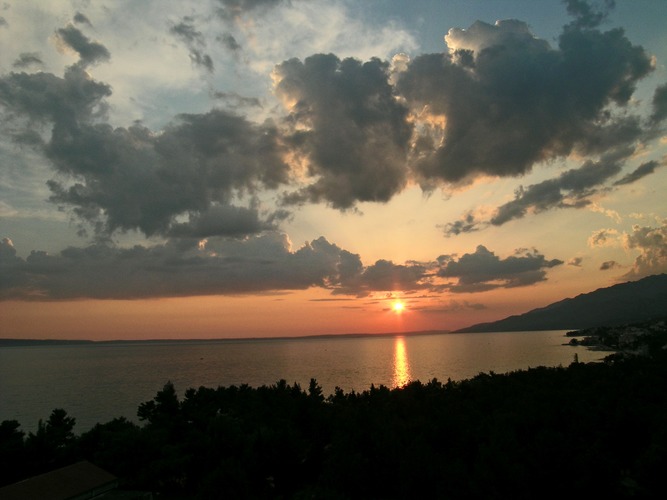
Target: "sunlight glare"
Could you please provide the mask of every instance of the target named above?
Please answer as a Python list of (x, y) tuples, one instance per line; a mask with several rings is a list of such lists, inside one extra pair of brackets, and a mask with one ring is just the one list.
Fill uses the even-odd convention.
[(406, 349), (404, 337), (396, 337), (395, 341), (394, 362), (394, 372), (393, 383), (394, 387), (402, 387), (409, 383), (411, 377), (409, 364)]
[(396, 313), (400, 313), (404, 311), (405, 309), (405, 303), (401, 301), (395, 301), (392, 305), (392, 310)]

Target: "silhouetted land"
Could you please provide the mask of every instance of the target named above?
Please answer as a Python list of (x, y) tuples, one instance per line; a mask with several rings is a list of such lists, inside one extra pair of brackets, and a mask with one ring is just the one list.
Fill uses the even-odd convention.
[(630, 323), (651, 320), (665, 315), (667, 308), (667, 274), (661, 274), (646, 277), (637, 281), (623, 283), (559, 301), (542, 308), (535, 309), (523, 314), (511, 316), (495, 322), (477, 324), (457, 331), (457, 333), (555, 330), (565, 330), (624, 325)]
[(238, 386), (188, 389), (180, 400), (172, 384), (166, 384), (153, 399), (138, 406), (142, 427), (122, 418), (98, 425), (78, 437), (73, 432), (75, 420), (60, 408), (26, 437), (15, 420), (0, 423), (0, 485), (85, 459), (117, 475), (127, 489), (151, 491), (163, 498), (527, 498), (586, 496), (596, 497), (659, 497), (667, 464), (667, 335), (658, 327), (639, 355), (615, 354), (602, 363), (572, 363), (569, 367), (537, 368), (505, 374), (481, 374), (469, 380), (414, 382), (400, 389), (373, 387), (360, 393), (338, 390), (326, 398), (314, 379), (307, 389), (281, 381), (269, 387)]

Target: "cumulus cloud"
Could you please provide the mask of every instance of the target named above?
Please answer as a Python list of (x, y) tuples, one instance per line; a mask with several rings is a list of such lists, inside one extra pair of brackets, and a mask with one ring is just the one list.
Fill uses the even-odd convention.
[(663, 219), (662, 224), (658, 227), (634, 225), (631, 233), (624, 235), (624, 244), (627, 249), (639, 251), (639, 255), (635, 261), (632, 270), (623, 277), (630, 279), (636, 279), (654, 274), (667, 273), (667, 219)]
[[(112, 94), (110, 86), (94, 80), (77, 64), (67, 69), (63, 78), (47, 73), (12, 73), (0, 80), (0, 104), (11, 113), (53, 126), (51, 136), (46, 142), (35, 141), (60, 175), (48, 183), (54, 203), (71, 208), (76, 216), (93, 226), (99, 236), (110, 235), (115, 231), (138, 230), (147, 235), (179, 233), (203, 235), (204, 228), (230, 231), (234, 234), (248, 234), (268, 225), (267, 220), (259, 221), (256, 204), (252, 203), (246, 209), (235, 207), (241, 194), (251, 195), (259, 189), (274, 189), (288, 180), (288, 168), (283, 159), (284, 154), (276, 127), (270, 123), (256, 124), (238, 115), (218, 109), (204, 114), (181, 115), (158, 134), (140, 125), (114, 128), (104, 122), (105, 98)], [(177, 217), (189, 217), (193, 227), (188, 231)], [(230, 215), (231, 221), (212, 222), (212, 216)]]
[(546, 269), (561, 265), (563, 261), (556, 259), (548, 260), (535, 249), (530, 250), (520, 249), (514, 255), (502, 259), (482, 245), (478, 245), (474, 253), (465, 254), (459, 258), (452, 255), (443, 255), (438, 258), (439, 266), (437, 276), (447, 278), (456, 278), (457, 282), (448, 288), (453, 292), (478, 292), (501, 288), (510, 288), (531, 285), (546, 280)]
[[(0, 282), (0, 300), (63, 300), (85, 298), (110, 299), (129, 299), (200, 295), (257, 293), (318, 287), (330, 291), (333, 296), (348, 295), (363, 297), (379, 292), (408, 294), (416, 291), (439, 293), (446, 289), (456, 292), (479, 292), (501, 287), (511, 288), (530, 285), (546, 280), (546, 269), (562, 264), (560, 260), (548, 260), (535, 250), (518, 250), (515, 255), (502, 259), (480, 245), (474, 253), (461, 256), (442, 256), (431, 262), (409, 262), (398, 264), (382, 259), (368, 266), (363, 265), (360, 256), (343, 249), (321, 237), (294, 250), (286, 235), (275, 231), (266, 231), (258, 235), (241, 238), (214, 237), (199, 239), (193, 233), (152, 246), (136, 245), (129, 249), (101, 243), (83, 247), (70, 247), (55, 255), (33, 249), (25, 260), (19, 257), (11, 241), (6, 238), (0, 242), (0, 270), (4, 279)], [(449, 310), (465, 308), (480, 309), (482, 305), (455, 301), (448, 306)]]
[(416, 170), (425, 185), (434, 181), (461, 183), (480, 175), (515, 176), (528, 172), (534, 164), (578, 152), (593, 155), (635, 144), (644, 132), (637, 117), (609, 112), (612, 107), (622, 109), (628, 104), (637, 83), (652, 70), (651, 59), (642, 47), (632, 45), (621, 30), (601, 31), (570, 24), (561, 34), (557, 48), (534, 36), (523, 22), (513, 20), (497, 22), (494, 26), (478, 21), (467, 30), (451, 29), (446, 38), (450, 53), (428, 54), (414, 58), (397, 78), (397, 88), (414, 113), (418, 134), (414, 154)]
[(364, 63), (352, 58), (341, 60), (332, 54), (317, 54), (302, 61), (295, 59), (283, 62), (274, 70), (275, 92), (284, 100), (289, 112), (286, 122), (292, 129), (287, 141), (308, 161), (307, 176), (316, 180), (298, 192), (288, 194), (284, 200), (288, 203), (296, 203), (324, 201), (339, 209), (351, 208), (358, 201), (386, 202), (403, 189), (407, 181), (406, 158), (412, 129), (407, 119), (407, 110), (396, 99), (388, 80), (389, 64), (376, 58)]
[(53, 300), (83, 298), (120, 299), (196, 295), (253, 293), (275, 290), (294, 290), (317, 286), (325, 287), (337, 285), (341, 272), (339, 268), (343, 250), (322, 238), (313, 241), (294, 251), (283, 234), (269, 233), (257, 237), (228, 242), (214, 242), (198, 245), (196, 240), (188, 241), (181, 240), (151, 247), (137, 246), (125, 249), (101, 245), (78, 248), (70, 247), (55, 255), (35, 250), (25, 259), (17, 258), (10, 240), (4, 239), (0, 245), (0, 263), (5, 277), (0, 285), (1, 298)]
[(78, 54), (80, 59), (80, 63), (83, 67), (110, 59), (111, 55), (105, 46), (97, 42), (93, 42), (87, 37), (76, 27), (71, 24), (64, 28), (61, 28), (56, 31), (56, 35), (62, 47), (69, 48)]

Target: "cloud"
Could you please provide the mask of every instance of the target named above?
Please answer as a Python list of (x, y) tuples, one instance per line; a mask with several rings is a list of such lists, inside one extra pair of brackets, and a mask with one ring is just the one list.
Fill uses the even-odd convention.
[(594, 231), (588, 239), (588, 246), (594, 248), (596, 247), (609, 246), (616, 244), (619, 236), (619, 232), (615, 229), (599, 229), (601, 230)]
[(606, 20), (607, 16), (615, 6), (615, 0), (604, 0), (603, 5), (598, 10), (586, 0), (565, 0), (564, 3), (566, 4), (568, 13), (576, 19), (573, 22), (574, 26), (584, 28), (592, 28), (596, 27)]
[(111, 89), (109, 85), (93, 80), (81, 67), (74, 65), (67, 69), (62, 78), (50, 73), (41, 72), (32, 74), (24, 73), (11, 73), (0, 78), (0, 104), (9, 111), (37, 121), (47, 121), (54, 124), (54, 136), (66, 133), (66, 129), (76, 129), (78, 122), (90, 121), (102, 116), (106, 108), (105, 98), (111, 95)]
[(615, 261), (611, 260), (612, 261), (606, 261), (602, 263), (599, 269), (602, 271), (605, 271), (614, 269), (622, 267), (620, 264)]
[(632, 270), (623, 277), (631, 280), (654, 274), (667, 273), (667, 219), (663, 219), (661, 226), (656, 227), (633, 225), (632, 233), (624, 235), (624, 244), (627, 249), (639, 251), (639, 255), (635, 261)]
[(567, 266), (568, 265), (576, 267), (581, 267), (582, 261), (583, 263), (583, 258), (581, 257), (574, 257), (567, 262)]
[[(369, 266), (364, 266), (359, 255), (345, 250), (321, 237), (294, 250), (286, 234), (268, 230), (260, 234), (240, 238), (212, 237), (200, 239), (192, 232), (153, 246), (136, 245), (130, 248), (121, 248), (104, 242), (84, 247), (69, 247), (55, 255), (34, 249), (25, 259), (18, 257), (11, 240), (5, 238), (0, 244), (0, 270), (4, 279), (0, 282), (0, 300), (67, 300), (85, 298), (108, 299), (130, 299), (202, 295), (258, 293), (306, 289), (310, 287), (317, 287), (330, 291), (333, 296), (348, 295), (367, 297), (376, 292), (399, 292), (406, 294), (417, 291), (439, 293), (444, 290), (473, 293), (501, 287), (510, 288), (530, 285), (546, 279), (546, 269), (562, 264), (559, 260), (547, 260), (535, 250), (519, 250), (512, 256), (502, 260), (482, 246), (458, 259), (454, 256), (442, 256), (431, 262), (398, 264), (382, 259)], [(452, 301), (448, 307), (449, 311), (462, 308), (481, 309), (483, 305)]]
[(246, 97), (234, 92), (229, 92), (217, 91), (212, 94), (214, 98), (219, 99), (224, 102), (227, 108), (257, 107), (261, 108), (262, 104), (258, 98), (250, 97)]
[(76, 52), (79, 56), (80, 60), (80, 64), (84, 67), (100, 62), (109, 60), (111, 56), (105, 46), (97, 42), (93, 42), (78, 29), (71, 24), (66, 27), (56, 30), (56, 35), (62, 46), (66, 47)]
[(386, 202), (403, 189), (407, 181), (406, 158), (412, 129), (407, 119), (407, 110), (396, 100), (388, 80), (388, 63), (373, 59), (364, 63), (352, 58), (341, 60), (331, 54), (318, 54), (301, 61), (294, 58), (277, 66), (274, 71), (275, 93), (284, 100), (289, 112), (286, 123), (292, 129), (287, 139), (293, 148), (306, 159), (308, 166), (307, 177), (315, 181), (298, 192), (289, 194), (284, 200), (288, 203), (297, 203), (326, 201), (336, 208), (346, 209), (361, 201)]
[(643, 163), (632, 172), (626, 175), (614, 183), (615, 186), (629, 184), (634, 182), (648, 175), (653, 173), (657, 167), (664, 165), (664, 163), (660, 163), (656, 161), (649, 161), (644, 163)]
[(654, 95), (652, 100), (653, 112), (651, 116), (651, 121), (656, 124), (664, 120), (667, 116), (667, 83), (656, 88)]
[(466, 301), (450, 300), (448, 301), (442, 301), (439, 303), (432, 305), (428, 304), (424, 306), (410, 306), (410, 311), (418, 311), (421, 313), (432, 314), (453, 313), (467, 311), (479, 311), (487, 309), (486, 305), (479, 303), (473, 303)]
[(518, 250), (514, 255), (501, 259), (482, 245), (479, 245), (474, 253), (464, 255), (457, 259), (455, 255), (443, 255), (438, 258), (440, 267), (437, 274), (439, 277), (450, 278), (457, 278), (458, 282), (448, 288), (453, 292), (460, 292), (465, 293), (486, 291), (498, 288), (510, 288), (531, 285), (546, 280), (546, 269), (561, 265), (563, 261), (556, 259), (548, 260), (536, 250)]
[(234, 36), (228, 33), (218, 36), (216, 39), (221, 42), (223, 46), (233, 53), (237, 53), (241, 51), (242, 47), (238, 42)]
[(138, 246), (125, 249), (102, 245), (95, 245), (83, 248), (70, 247), (55, 255), (33, 250), (26, 259), (17, 258), (11, 241), (4, 239), (0, 245), (0, 268), (3, 272), (3, 279), (0, 285), (0, 297), (4, 299), (39, 300), (58, 300), (84, 298), (113, 299), (129, 299), (199, 295), (258, 293), (276, 290), (289, 290), (304, 289), (314, 286), (327, 287), (338, 283), (341, 272), (339, 268), (343, 254), (350, 260), (355, 257), (320, 237), (293, 252), (285, 235), (277, 233), (268, 233), (261, 236), (234, 241), (216, 240), (199, 245), (195, 241), (174, 241), (150, 247)]
[(353, 294), (359, 296), (368, 296), (371, 292), (384, 291), (395, 291), (410, 292), (418, 290), (430, 289), (432, 285), (430, 279), (430, 268), (429, 264), (409, 263), (404, 265), (396, 264), (390, 261), (382, 259), (362, 269), (358, 267), (349, 269), (353, 271), (342, 276), (341, 286), (335, 289), (333, 293), (342, 294)]
[(588, 160), (580, 168), (568, 170), (555, 179), (551, 179), (532, 185), (527, 188), (520, 187), (515, 193), (515, 199), (500, 206), (490, 221), (492, 225), (501, 225), (513, 219), (523, 218), (529, 211), (537, 213), (554, 208), (580, 208), (589, 204), (588, 198), (597, 192), (595, 188), (620, 172), (623, 164), (623, 159), (630, 152), (624, 151), (619, 154), (617, 152), (607, 155), (597, 162)]
[(418, 135), (413, 155), (415, 168), (425, 186), (434, 182), (465, 183), (479, 175), (514, 176), (525, 174), (537, 163), (579, 152), (588, 155), (602, 154), (610, 148), (626, 148), (636, 143), (644, 132), (637, 117), (613, 111), (627, 106), (637, 83), (652, 71), (651, 59), (642, 47), (632, 45), (621, 30), (600, 31), (573, 26), (566, 27), (560, 36), (557, 49), (534, 36), (523, 22), (512, 20), (489, 25), (478, 21), (467, 30), (452, 29), (446, 38), (450, 53), (418, 55), (397, 78), (397, 88), (412, 109)]
[(76, 12), (76, 13), (73, 19), (74, 23), (79, 24), (84, 24), (89, 26), (93, 26), (92, 25), (89, 19), (85, 15), (80, 12)]
[(43, 62), (39, 53), (31, 52), (25, 52), (20, 54), (18, 59), (13, 63), (13, 67), (16, 68), (22, 69), (33, 65), (38, 66), (43, 66)]
[(464, 233), (474, 232), (480, 230), (480, 225), (472, 211), (468, 211), (457, 221), (440, 226), (443, 230), (446, 237), (455, 236)]
[(287, 0), (217, 0), (220, 5), (218, 13), (223, 19), (230, 20), (237, 20), (244, 15), (254, 13), (264, 13), (278, 6), (287, 2)]
[[(268, 221), (277, 214), (268, 213), (264, 221), (258, 221), (258, 207), (251, 198), (258, 189), (274, 189), (288, 180), (288, 168), (283, 159), (284, 153), (276, 127), (269, 123), (258, 125), (230, 112), (214, 110), (204, 114), (181, 115), (158, 134), (140, 125), (114, 128), (104, 122), (105, 98), (112, 94), (109, 86), (91, 79), (83, 69), (76, 65), (68, 68), (63, 78), (47, 73), (12, 73), (0, 80), (0, 103), (9, 111), (53, 126), (49, 141), (37, 143), (60, 176), (48, 182), (52, 202), (72, 209), (75, 216), (92, 225), (98, 236), (108, 236), (116, 231), (139, 230), (146, 235), (189, 234), (203, 235), (204, 229), (230, 230), (232, 234), (247, 234), (270, 225)], [(245, 209), (235, 206), (244, 194), (251, 197), (250, 205)], [(211, 218), (224, 214), (232, 220), (213, 223)], [(193, 228), (185, 229), (182, 217), (188, 217)]]
[(211, 56), (203, 51), (206, 46), (205, 38), (202, 33), (195, 28), (193, 17), (184, 17), (182, 21), (170, 27), (169, 31), (183, 41), (184, 41), (189, 50), (189, 55), (191, 60), (194, 65), (199, 66), (203, 68), (211, 74), (214, 70), (214, 64)]

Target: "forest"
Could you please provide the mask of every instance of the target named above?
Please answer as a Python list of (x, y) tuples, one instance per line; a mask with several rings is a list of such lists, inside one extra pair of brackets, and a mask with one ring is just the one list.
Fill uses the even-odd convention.
[(530, 498), (578, 495), (649, 498), (662, 495), (667, 458), (667, 351), (659, 346), (640, 356), (610, 356), (603, 363), (573, 363), (566, 367), (541, 367), (504, 374), (484, 373), (464, 381), (414, 381), (401, 388), (373, 387), (360, 393), (338, 390), (326, 397), (314, 379), (306, 389), (282, 380), (273, 385), (254, 388), (246, 385), (211, 388), (188, 388), (180, 399), (174, 385), (167, 383), (152, 400), (140, 404), (137, 413), (140, 425), (122, 417), (100, 424), (81, 434), (75, 434), (75, 420), (63, 409), (56, 409), (27, 436), (15, 419), (0, 423), (0, 486), (85, 459), (117, 476), (123, 489), (152, 492), (155, 498)]

